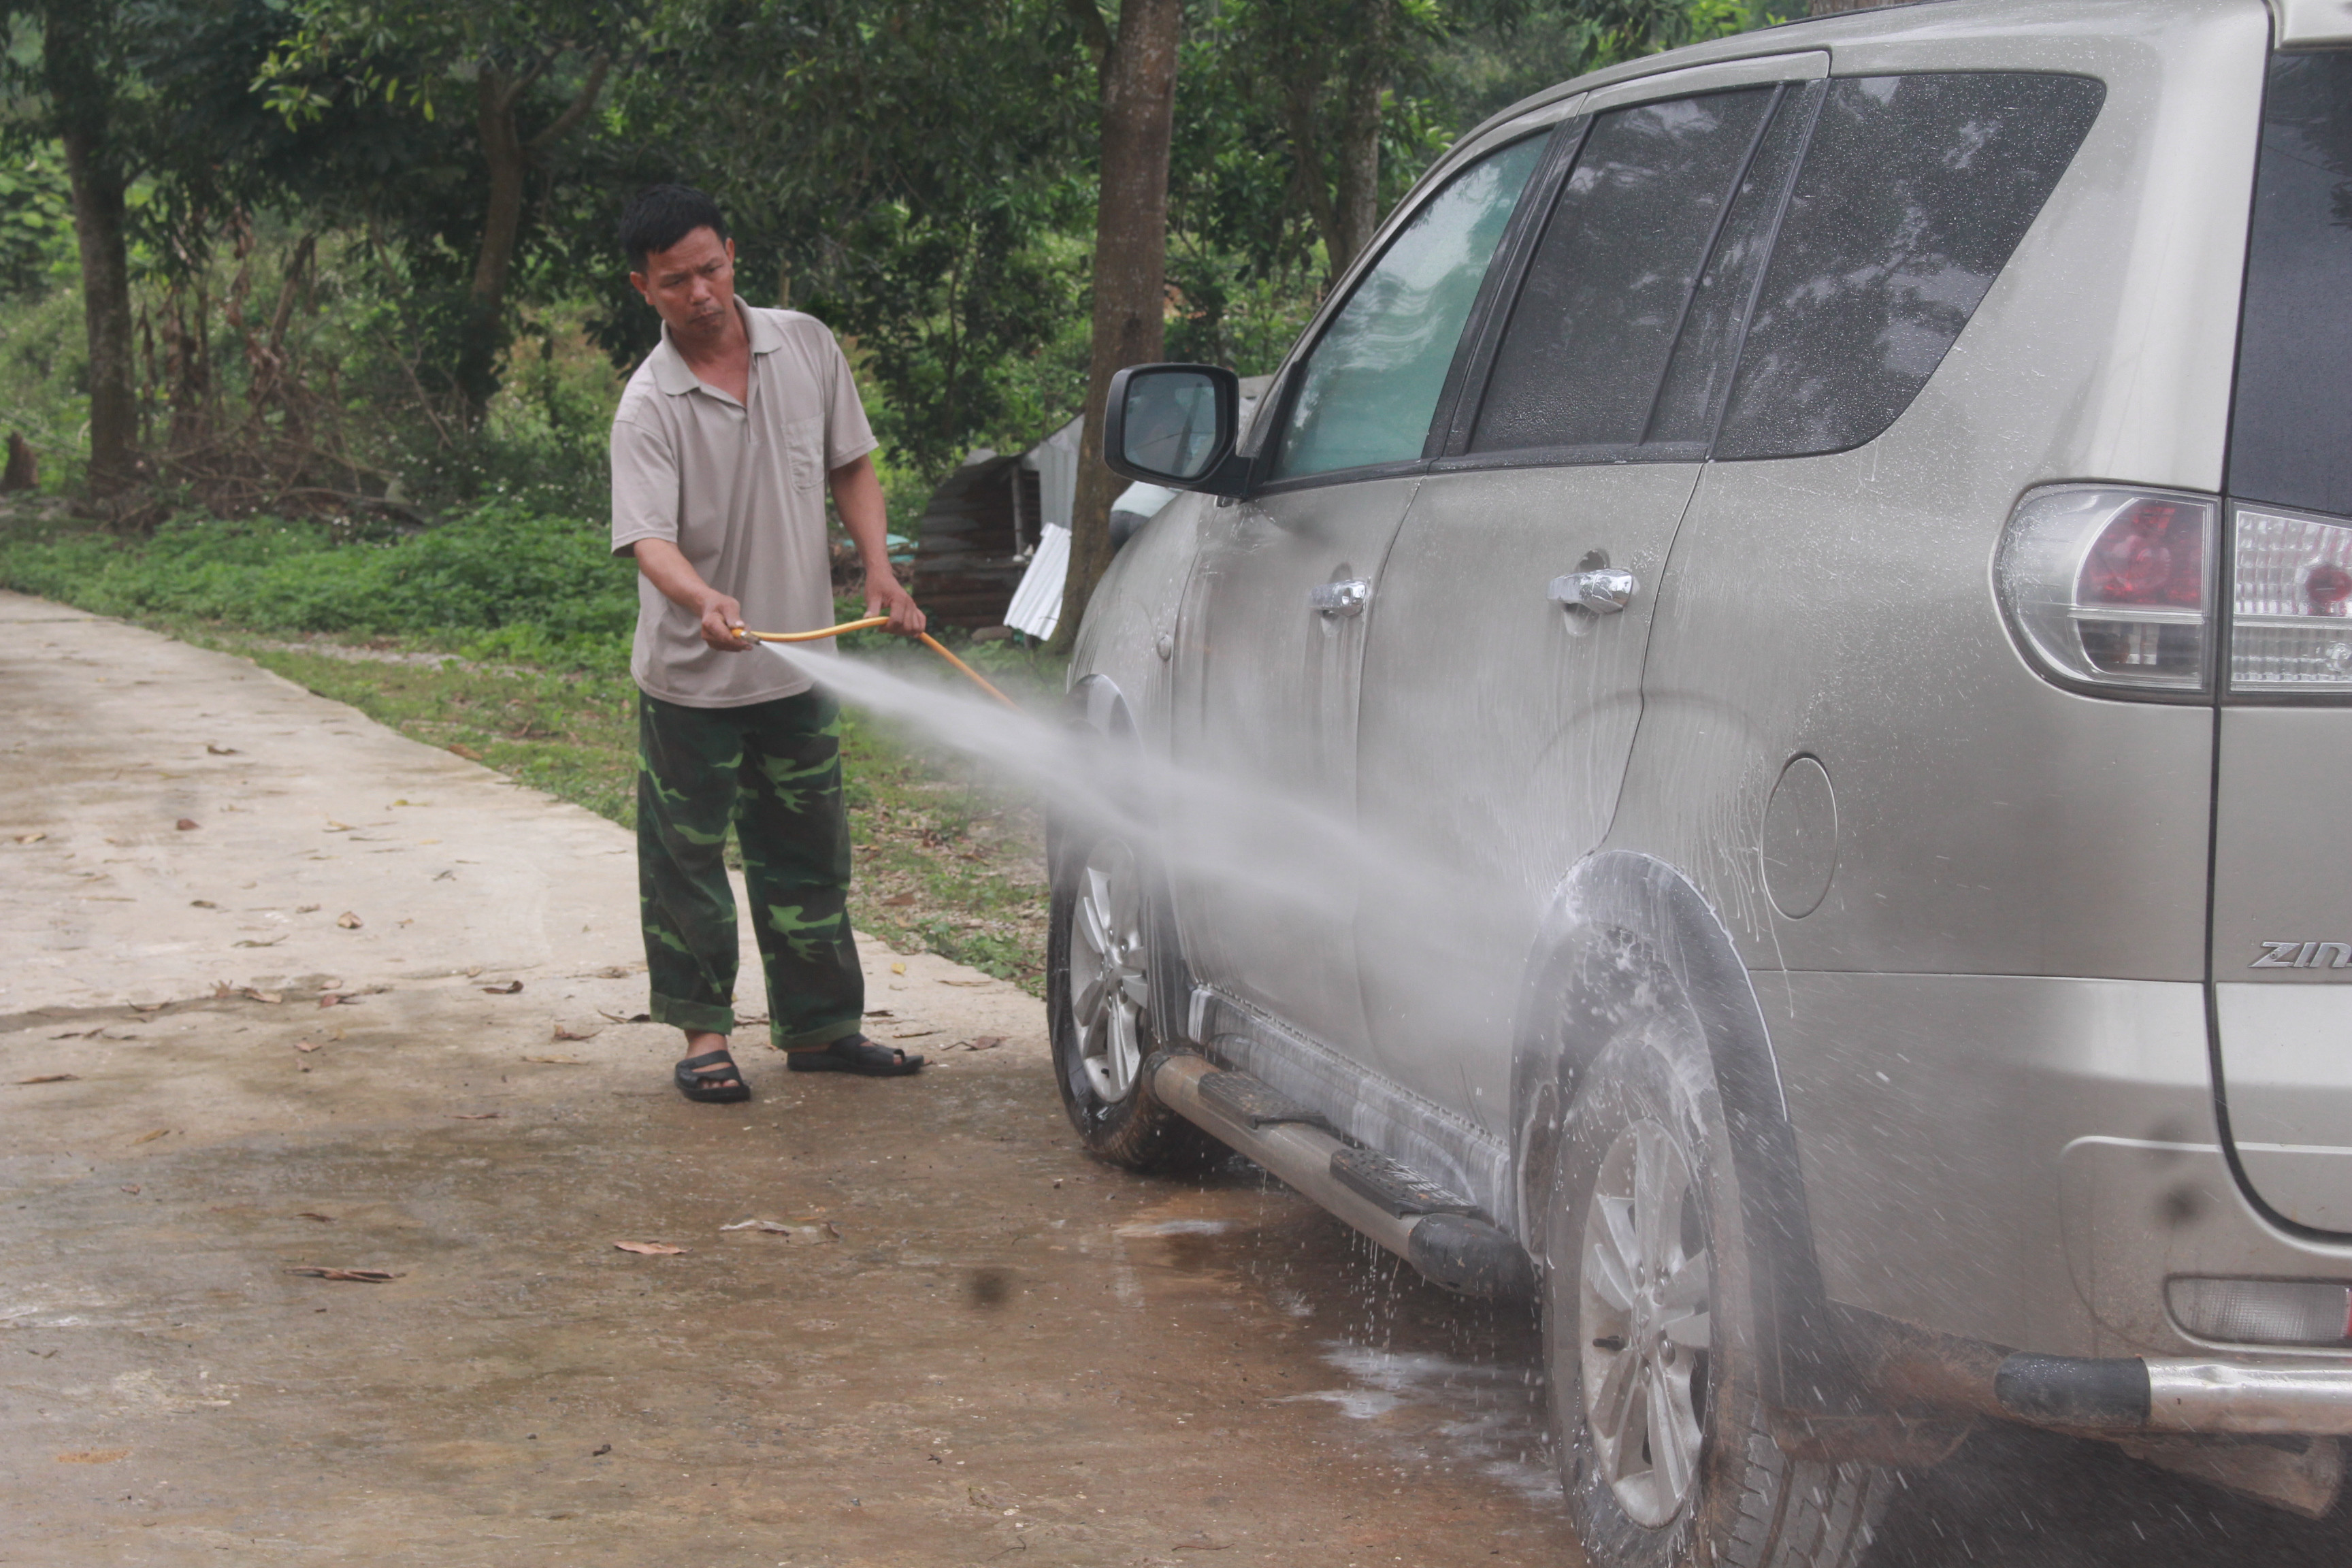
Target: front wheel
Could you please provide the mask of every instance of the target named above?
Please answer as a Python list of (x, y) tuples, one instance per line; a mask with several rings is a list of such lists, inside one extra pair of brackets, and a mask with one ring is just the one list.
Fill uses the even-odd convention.
[(1053, 889), (1047, 958), (1049, 1026), (1056, 1079), (1068, 1115), (1088, 1152), (1113, 1163), (1143, 1171), (1198, 1166), (1214, 1151), (1210, 1139), (1156, 1099), (1143, 1077), (1142, 1068), (1157, 1046), (1152, 1022), (1153, 953), (1148, 915), (1151, 889), (1147, 865), (1126, 839), (1109, 834), (1071, 847)]
[(1738, 1204), (1723, 1116), (1703, 1044), (1692, 1029), (1659, 1020), (1622, 1036), (1593, 1064), (1567, 1120), (1547, 1215), (1546, 1351), (1568, 1502), (1591, 1562), (1605, 1568), (1679, 1568), (1685, 1563), (1748, 1568), (1853, 1568), (1885, 1501), (1886, 1472), (1869, 1467), (1795, 1460), (1780, 1449), (1766, 1427), (1758, 1386)]

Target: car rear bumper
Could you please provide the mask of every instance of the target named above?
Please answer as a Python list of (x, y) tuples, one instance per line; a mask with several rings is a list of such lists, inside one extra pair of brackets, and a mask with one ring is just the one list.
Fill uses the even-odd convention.
[(2011, 1419), (2048, 1428), (2110, 1435), (2123, 1433), (2352, 1436), (2352, 1364), (2251, 1363), (2215, 1359), (2164, 1358), (2085, 1358), (2019, 1353), (2005, 1358), (1995, 1376), (1994, 1392), (2002, 1414)]

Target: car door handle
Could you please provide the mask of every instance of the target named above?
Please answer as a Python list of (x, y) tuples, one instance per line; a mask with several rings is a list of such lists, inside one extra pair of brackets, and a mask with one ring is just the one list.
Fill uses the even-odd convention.
[(1361, 615), (1369, 598), (1370, 585), (1368, 581), (1360, 579), (1332, 582), (1317, 585), (1311, 589), (1308, 597), (1311, 607), (1326, 617), (1356, 617)]
[(1599, 615), (1614, 614), (1624, 609), (1639, 587), (1638, 579), (1628, 570), (1604, 567), (1570, 573), (1553, 579), (1549, 587), (1549, 598), (1553, 602)]

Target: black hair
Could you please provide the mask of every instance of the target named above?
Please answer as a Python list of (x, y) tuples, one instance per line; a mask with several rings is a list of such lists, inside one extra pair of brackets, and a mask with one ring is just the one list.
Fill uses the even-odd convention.
[(634, 271), (644, 272), (649, 255), (674, 247), (698, 227), (709, 227), (722, 243), (730, 238), (730, 232), (715, 201), (702, 191), (673, 184), (661, 184), (645, 187), (632, 198), (618, 222), (618, 237)]

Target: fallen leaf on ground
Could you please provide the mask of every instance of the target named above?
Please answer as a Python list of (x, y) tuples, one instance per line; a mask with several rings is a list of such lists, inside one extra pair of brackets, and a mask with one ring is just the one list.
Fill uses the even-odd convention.
[(889, 1018), (895, 1016), (891, 1009), (880, 1009), (878, 1010), (867, 1010), (863, 1016), (869, 1018)]
[(517, 979), (499, 985), (484, 986), (480, 988), (485, 994), (515, 994), (522, 991), (524, 987), (520, 980)]
[(308, 1053), (317, 1051), (320, 1047), (318, 1044), (308, 1039), (303, 1039), (296, 1042), (293, 1048), (300, 1052)]
[(649, 1014), (642, 1013), (632, 1015), (624, 1015), (599, 1008), (600, 1015), (615, 1023), (647, 1023), (651, 1021)]
[(299, 906), (296, 910), (298, 914), (302, 913), (318, 912), (323, 906), (320, 904), (314, 903)]
[(232, 998), (236, 994), (236, 989), (225, 981), (215, 981), (211, 994), (212, 999), (218, 1000)]
[(15, 841), (19, 844), (33, 844), (45, 840), (47, 835), (44, 832), (37, 831), (16, 836)]
[(374, 1283), (389, 1282), (404, 1276), (397, 1273), (371, 1269), (357, 1269), (303, 1266), (286, 1268), (288, 1274), (336, 1281)]
[(217, 904), (213, 900), (198, 899), (191, 900), (190, 907), (204, 909), (217, 909)]
[(625, 978), (630, 972), (627, 968), (618, 965), (610, 965), (594, 972), (597, 977), (608, 979), (617, 979)]
[(304, 1211), (294, 1216), (323, 1223), (334, 1223), (334, 1216), (316, 1212)]
[(100, 1464), (115, 1462), (129, 1457), (130, 1449), (72, 1451), (58, 1454), (55, 1462), (73, 1464)]
[(553, 1026), (551, 1037), (555, 1041), (583, 1041), (593, 1039), (598, 1031), (575, 1032), (559, 1024)]
[(739, 1015), (735, 1024), (738, 1028), (768, 1025), (771, 1021), (768, 1015)]
[(170, 1005), (167, 1001), (150, 1004), (141, 1004), (133, 1003), (129, 1005), (135, 1013), (150, 1014), (163, 1010)]
[(79, 1080), (78, 1075), (68, 1073), (54, 1073), (32, 1076), (16, 1080), (19, 1085), (29, 1085)]
[(916, 902), (916, 896), (910, 893), (892, 896), (879, 900), (883, 906), (896, 907), (911, 905)]
[(890, 969), (892, 973), (904, 975), (907, 972), (905, 963), (898, 962), (891, 964)]
[(179, 831), (185, 831), (196, 829), (200, 825), (193, 818), (183, 817), (176, 820), (175, 826)]
[(451, 1119), (465, 1120), (484, 1120), (501, 1119), (506, 1113), (496, 1111), (481, 1113), (450, 1113)]
[(527, 1062), (547, 1065), (586, 1065), (579, 1058), (564, 1056), (527, 1056), (520, 1058)]
[(782, 1236), (793, 1242), (807, 1244), (841, 1240), (841, 1232), (831, 1221), (820, 1219), (783, 1222), (763, 1218), (751, 1218), (720, 1226), (722, 1232), (747, 1230)]
[(83, 1031), (71, 1031), (48, 1037), (53, 1040), (100, 1037), (103, 1032), (102, 1027)]
[(943, 980), (939, 983), (949, 986), (961, 987), (980, 987), (997, 984), (997, 982), (988, 979), (980, 980)]
[(281, 1005), (283, 1000), (282, 993), (263, 991), (252, 986), (247, 986), (240, 989), (239, 994), (247, 999), (268, 1005)]
[(949, 1050), (961, 1049), (972, 1052), (987, 1051), (1002, 1046), (1004, 1042), (1004, 1037), (978, 1037), (944, 1047)]
[(918, 1038), (938, 1034), (940, 1030), (934, 1028), (919, 1029), (896, 1032), (890, 1037), (894, 1039), (908, 1039)]
[(131, 1141), (133, 1145), (142, 1144), (169, 1135), (171, 1130), (167, 1128), (160, 1128), (138, 1136)]
[(273, 947), (287, 939), (283, 935), (267, 940), (240, 940), (233, 944), (236, 948), (247, 949), (254, 949)]
[(328, 819), (324, 831), (331, 832), (348, 832), (352, 830), (351, 825), (341, 823), (333, 819)]
[(609, 1454), (612, 1450), (613, 1446), (608, 1442), (591, 1451), (590, 1457), (594, 1458)]
[(339, 994), (332, 992), (323, 992), (319, 997), (317, 1005), (321, 1008), (333, 1007), (341, 1005), (343, 999)]
[(240, 753), (237, 748), (224, 747), (207, 742), (206, 750), (209, 754), (217, 755), (236, 755)]
[(451, 753), (470, 761), (479, 762), (483, 760), (482, 754), (474, 749), (462, 743), (451, 743), (446, 749)]
[(614, 1242), (615, 1248), (629, 1253), (646, 1256), (674, 1256), (685, 1254), (688, 1249), (659, 1242)]
[(135, 1184), (122, 1185), (120, 1190), (131, 1195), (137, 1195), (142, 1191), (141, 1184)]
[(360, 917), (354, 912), (347, 910), (338, 915), (336, 921), (337, 926), (343, 929), (360, 929), (363, 923)]

